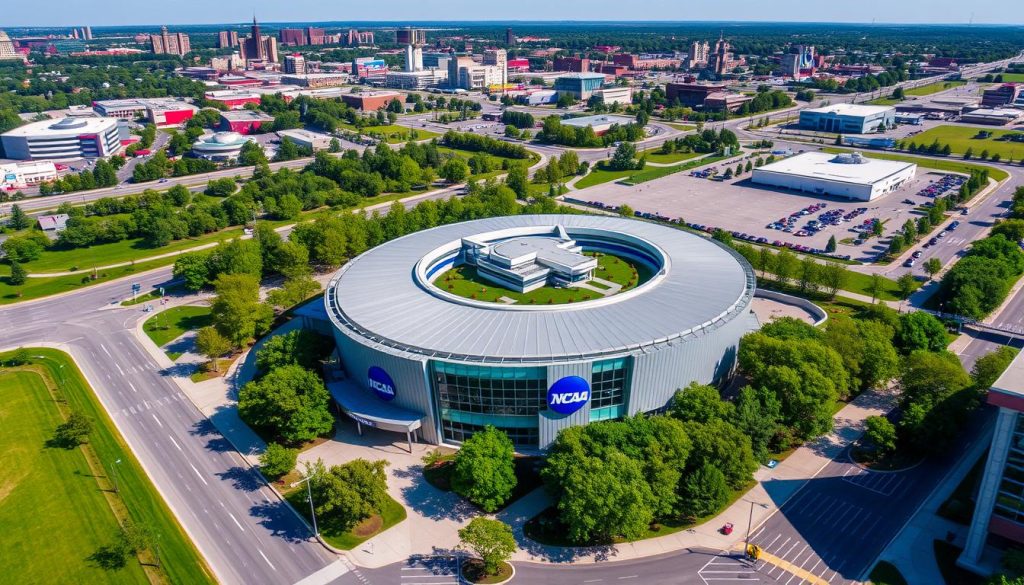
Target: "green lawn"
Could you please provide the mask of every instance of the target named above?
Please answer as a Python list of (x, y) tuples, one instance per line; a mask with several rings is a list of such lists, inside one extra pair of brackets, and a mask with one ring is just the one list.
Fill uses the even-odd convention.
[(881, 97), (866, 102), (871, 105), (881, 105), (886, 106), (901, 103), (902, 100), (896, 98), (888, 97)]
[[(885, 152), (871, 151), (865, 155), (869, 158), (875, 158), (887, 160), (895, 160), (915, 163), (922, 167), (945, 171), (965, 173), (969, 173), (973, 170), (988, 170), (989, 177), (997, 181), (1002, 181), (1009, 177), (1008, 173), (1002, 169), (986, 165), (963, 161), (956, 159), (935, 159)], [(833, 153), (850, 152), (853, 150), (831, 147), (824, 147), (823, 151)], [(1024, 144), (1021, 151), (1024, 152)]]
[(24, 265), (30, 274), (39, 274), (77, 270), (87, 274), (94, 266), (105, 266), (125, 262), (136, 261), (157, 255), (186, 250), (200, 245), (212, 243), (241, 236), (243, 232), (241, 228), (232, 228), (195, 238), (174, 241), (166, 246), (155, 248), (144, 246), (141, 239), (131, 239), (118, 242), (94, 245), (87, 247), (62, 250), (45, 250), (38, 259)]
[[(172, 308), (156, 314), (145, 321), (143, 328), (145, 332), (156, 345), (161, 347), (188, 331), (197, 329), (211, 324), (212, 320), (210, 307), (186, 305)], [(177, 355), (171, 358), (176, 359)]]
[[(399, 502), (388, 496), (387, 501), (381, 514), (372, 516), (356, 527), (344, 533), (321, 532), (321, 537), (328, 543), (336, 548), (344, 550), (351, 550), (368, 539), (396, 525), (406, 519), (407, 513), (405, 509)], [(306, 489), (294, 489), (286, 494), (285, 499), (308, 521), (310, 512)]]
[[(0, 525), (8, 528), (0, 532), (5, 583), (149, 583), (138, 561), (132, 561), (117, 573), (94, 569), (87, 558), (99, 546), (111, 543), (118, 529), (113, 510), (158, 535), (161, 568), (154, 567), (150, 552), (142, 556), (154, 581), (186, 585), (215, 583), (214, 578), (103, 409), (74, 363), (66, 354), (53, 349), (29, 348), (33, 364), (0, 374), (0, 394), (4, 406), (0, 411), (0, 458), (7, 472), (0, 482)], [(54, 449), (43, 446), (66, 411), (80, 411), (94, 420), (88, 445), (72, 450)], [(119, 459), (117, 466), (118, 493), (113, 495), (106, 465)], [(0, 360), (9, 360), (11, 353), (0, 355)]]
[(1002, 74), (997, 74), (1002, 76), (1003, 83), (1019, 83), (1024, 82), (1024, 73), (1000, 73)]
[(3, 552), (4, 581), (11, 583), (148, 583), (146, 576), (139, 562), (131, 562), (120, 571), (105, 571), (87, 559), (99, 548), (111, 542), (119, 529), (117, 520), (93, 474), (83, 450), (44, 446), (56, 427), (65, 420), (40, 374), (27, 369), (0, 372), (0, 399), (4, 405), (0, 413), (0, 464), (4, 469), (4, 479), (0, 481), (0, 525), (8, 528), (0, 532), (0, 548)]
[[(963, 155), (970, 147), (975, 157), (979, 156), (983, 150), (987, 150), (990, 156), (998, 153), (1003, 160), (1011, 159), (1020, 160), (1024, 155), (1024, 143), (995, 139), (1010, 134), (1022, 134), (1018, 131), (993, 129), (984, 130), (974, 127), (941, 125), (923, 132), (909, 139), (919, 145), (930, 145), (935, 139), (942, 145), (949, 144), (953, 153)], [(987, 138), (975, 138), (982, 131), (990, 132), (991, 136)]]
[(665, 123), (669, 126), (675, 129), (682, 131), (688, 131), (696, 129), (696, 125), (676, 123)]
[(441, 134), (423, 129), (396, 125), (386, 125), (365, 127), (361, 129), (357, 129), (353, 126), (343, 125), (347, 129), (358, 132), (365, 135), (383, 135), (388, 143), (397, 143), (406, 142), (409, 138), (409, 134), (412, 129), (416, 132), (416, 140), (425, 140), (435, 138)]
[(629, 183), (636, 184), (646, 182), (676, 173), (685, 171), (702, 166), (713, 164), (717, 162), (731, 158), (738, 155), (730, 155), (729, 157), (712, 155), (702, 158), (693, 160), (679, 164), (666, 167), (648, 167), (644, 170), (636, 173), (629, 177)]
[[(20, 286), (12, 286), (7, 278), (10, 274), (10, 265), (0, 262), (0, 305), (9, 304), (75, 290), (170, 264), (174, 262), (174, 256), (162, 259), (137, 263), (133, 266), (127, 266), (99, 271), (96, 280), (90, 278), (91, 271), (75, 275), (59, 277), (28, 278), (25, 284)], [(130, 284), (125, 282), (123, 292), (118, 294), (115, 302), (130, 296)]]
[(589, 174), (575, 183), (575, 189), (583, 189), (608, 182), (625, 178), (638, 171), (633, 170), (617, 171), (608, 169), (599, 164), (591, 170)]
[(701, 153), (691, 152), (675, 152), (667, 154), (663, 154), (656, 150), (651, 150), (640, 153), (638, 156), (645, 156), (649, 162), (660, 163), (675, 163), (691, 159), (702, 155)]
[[(594, 291), (580, 288), (566, 288), (546, 286), (527, 293), (522, 293), (498, 286), (478, 276), (475, 267), (463, 265), (447, 271), (438, 276), (434, 284), (443, 290), (462, 297), (491, 302), (498, 302), (499, 297), (508, 297), (522, 304), (564, 304), (601, 298), (602, 295)], [(603, 254), (598, 257), (598, 267), (595, 272), (596, 277), (623, 285), (621, 292), (634, 288), (649, 279), (651, 275), (644, 265), (611, 254)]]
[(926, 96), (960, 86), (965, 85), (966, 81), (956, 80), (958, 81), (942, 81), (933, 83), (918, 87), (905, 90), (905, 95), (910, 96)]

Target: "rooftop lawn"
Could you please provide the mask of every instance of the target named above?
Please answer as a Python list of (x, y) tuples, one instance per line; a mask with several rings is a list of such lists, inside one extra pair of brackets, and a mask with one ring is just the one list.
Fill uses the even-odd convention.
[(176, 307), (157, 313), (145, 321), (143, 328), (147, 335), (159, 348), (188, 331), (195, 330), (211, 324), (212, 320), (210, 306), (201, 306), (186, 305)]
[[(73, 361), (61, 351), (42, 348), (28, 348), (32, 363), (5, 371), (0, 376), (0, 459), (6, 471), (0, 486), (0, 525), (11, 529), (0, 531), (4, 583), (161, 583), (199, 585), (215, 582), (213, 576), (128, 447)], [(150, 551), (116, 571), (102, 571), (88, 558), (101, 546), (112, 543), (118, 531), (118, 518), (128, 519), (158, 535), (160, 568)], [(88, 443), (72, 450), (45, 446), (55, 428), (71, 410), (83, 413), (94, 420)], [(117, 492), (113, 493), (108, 464), (117, 460)], [(0, 360), (10, 359), (11, 353), (0, 354)]]
[(933, 83), (918, 87), (905, 90), (905, 95), (910, 96), (922, 96), (929, 95), (967, 84), (966, 81), (956, 80), (958, 81), (942, 81)]
[[(970, 147), (975, 157), (979, 156), (983, 150), (988, 150), (989, 155), (999, 154), (1003, 160), (1011, 159), (1020, 161), (1024, 156), (1024, 143), (995, 139), (1010, 134), (1021, 134), (1019, 131), (991, 129), (981, 129), (974, 127), (946, 125), (941, 125), (910, 138), (907, 142), (912, 141), (920, 145), (930, 145), (935, 139), (942, 145), (949, 144), (953, 153), (963, 155)], [(991, 133), (990, 138), (975, 138), (982, 131)]]
[[(527, 293), (522, 293), (501, 287), (479, 276), (475, 268), (466, 264), (449, 270), (438, 276), (434, 283), (438, 287), (447, 292), (470, 299), (492, 302), (500, 302), (499, 297), (507, 297), (515, 300), (520, 304), (563, 304), (603, 298), (598, 292), (580, 288), (567, 288), (546, 286)], [(645, 265), (617, 256), (603, 253), (598, 256), (598, 267), (595, 272), (595, 277), (623, 285), (621, 292), (631, 289), (648, 280), (652, 275)], [(595, 284), (595, 288), (602, 288), (600, 284)], [(586, 252), (587, 255), (596, 255), (591, 252)]]
[[(989, 177), (997, 181), (1001, 181), (1010, 177), (1007, 172), (999, 168), (956, 159), (935, 159), (887, 152), (871, 151), (865, 155), (869, 158), (874, 158), (915, 163), (922, 167), (945, 171), (964, 173), (969, 173), (973, 170), (979, 171), (983, 170), (988, 171)], [(831, 147), (823, 147), (823, 151), (832, 153), (851, 152), (853, 149), (847, 149)]]

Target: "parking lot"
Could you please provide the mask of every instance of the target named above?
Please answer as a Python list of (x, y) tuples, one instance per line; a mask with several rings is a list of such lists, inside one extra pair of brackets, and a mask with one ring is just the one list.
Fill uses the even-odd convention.
[[(803, 246), (811, 250), (824, 250), (830, 237), (835, 235), (838, 245), (836, 253), (860, 260), (871, 260), (887, 248), (888, 238), (901, 228), (908, 218), (916, 220), (924, 214), (917, 207), (931, 202), (932, 197), (924, 192), (947, 175), (919, 170), (918, 175), (899, 190), (870, 202), (852, 201), (760, 186), (751, 183), (748, 173), (736, 180), (716, 181), (680, 174), (672, 175), (635, 186), (606, 183), (573, 193), (572, 198), (612, 207), (627, 204), (635, 210), (675, 219), (682, 218), (685, 222), (708, 230), (717, 227), (739, 234), (747, 234), (747, 239), (783, 245)], [(858, 229), (869, 231), (872, 219), (883, 223), (883, 238), (871, 238), (857, 245)], [(827, 222), (834, 215), (838, 223)]]

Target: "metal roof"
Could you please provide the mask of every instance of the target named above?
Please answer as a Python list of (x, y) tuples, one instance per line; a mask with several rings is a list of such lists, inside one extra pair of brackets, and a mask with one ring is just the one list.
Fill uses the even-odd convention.
[[(341, 269), (328, 286), (325, 302), (332, 322), (349, 335), (393, 353), (487, 362), (518, 362), (568, 360), (619, 354), (698, 336), (747, 311), (756, 285), (752, 268), (736, 252), (707, 239), (678, 229), (651, 223), (608, 216), (564, 215), (524, 215), (477, 220), (429, 229), (388, 242), (357, 257)], [(628, 293), (577, 304), (521, 307), (475, 302), (457, 302), (431, 292), (414, 277), (418, 261), (431, 251), (471, 235), (517, 228), (550, 227), (562, 225), (571, 233), (574, 228), (588, 228), (637, 237), (659, 248), (670, 259), (664, 273)]]
[(877, 159), (861, 156), (854, 162), (852, 157), (821, 152), (811, 151), (788, 157), (755, 170), (755, 175), (766, 172), (865, 185), (873, 184), (911, 167), (916, 167), (915, 163)]

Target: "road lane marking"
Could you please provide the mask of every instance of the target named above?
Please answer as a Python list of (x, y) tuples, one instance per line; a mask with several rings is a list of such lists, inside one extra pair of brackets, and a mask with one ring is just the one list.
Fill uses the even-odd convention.
[(101, 349), (105, 352), (108, 357), (112, 358), (112, 356), (111, 354), (103, 344), (100, 344)]
[(276, 572), (276, 567), (274, 566), (263, 552), (262, 550), (258, 549), (257, 550), (260, 555), (269, 566)]
[[(167, 435), (170, 440), (179, 451), (183, 451), (179, 445), (173, 438), (171, 435)], [(179, 476), (180, 478), (180, 473)]]
[(128, 384), (132, 391), (137, 393), (138, 391), (131, 381), (128, 381)]
[(163, 426), (159, 419), (156, 417), (155, 413), (151, 413), (151, 415), (156, 423), (162, 428)]
[(122, 377), (125, 375), (124, 372), (120, 366), (115, 362), (115, 368), (116, 366), (119, 372)]
[(190, 466), (203, 483), (204, 485), (208, 485), (208, 483), (202, 475), (198, 470), (193, 464), (189, 463)]
[(240, 531), (245, 532), (244, 528), (243, 527), (230, 511), (228, 514), (234, 522), (239, 529)]

